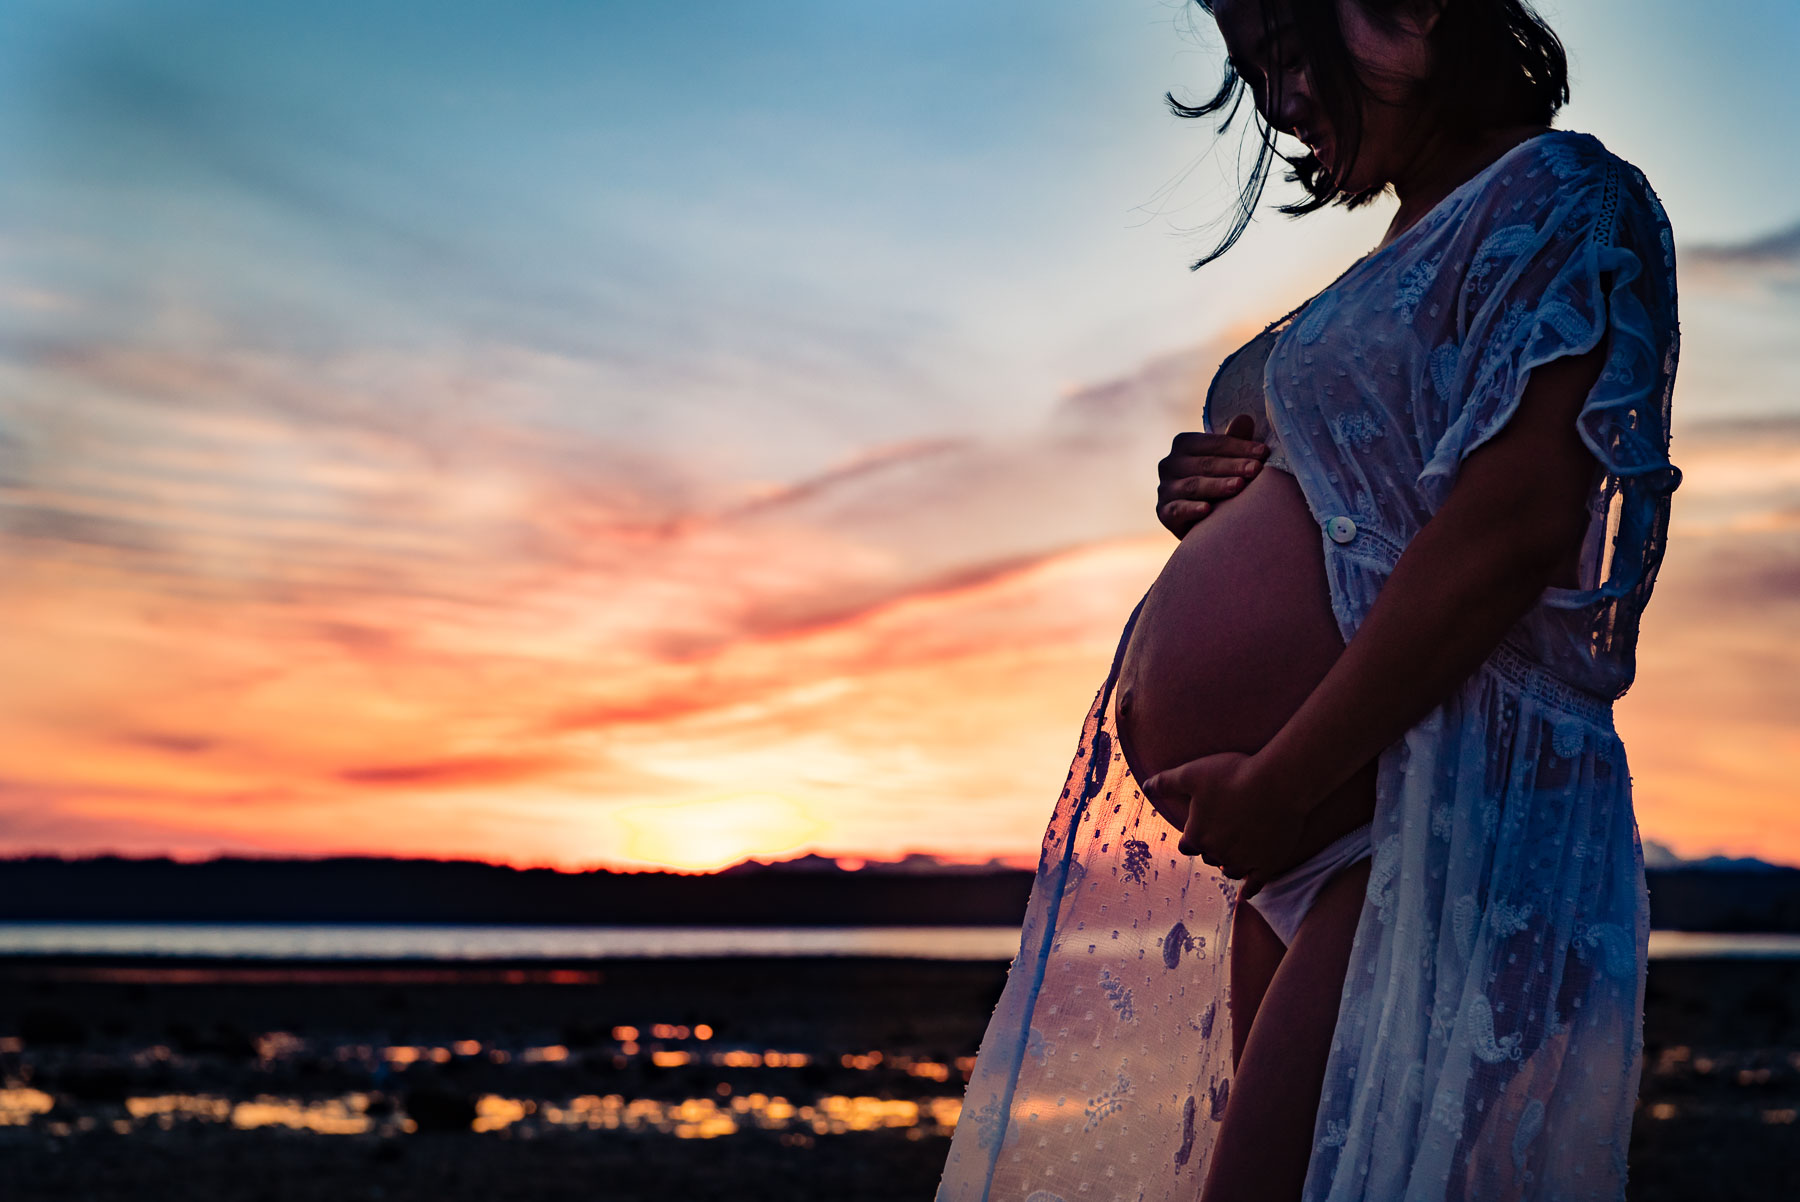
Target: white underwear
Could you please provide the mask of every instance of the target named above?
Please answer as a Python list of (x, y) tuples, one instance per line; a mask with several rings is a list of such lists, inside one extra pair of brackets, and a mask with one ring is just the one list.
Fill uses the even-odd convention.
[(1339, 871), (1372, 854), (1371, 825), (1365, 824), (1346, 834), (1291, 870), (1269, 881), (1247, 901), (1265, 917), (1284, 945), (1290, 945), (1302, 921), (1322, 887)]

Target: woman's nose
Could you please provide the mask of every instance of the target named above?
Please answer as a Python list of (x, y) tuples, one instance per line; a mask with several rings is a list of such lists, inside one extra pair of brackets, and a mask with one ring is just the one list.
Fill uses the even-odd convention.
[(1311, 111), (1304, 80), (1298, 77), (1291, 77), (1284, 81), (1284, 87), (1277, 104), (1277, 111), (1271, 125), (1278, 130), (1291, 136), (1298, 136), (1298, 131), (1309, 128), (1308, 117)]

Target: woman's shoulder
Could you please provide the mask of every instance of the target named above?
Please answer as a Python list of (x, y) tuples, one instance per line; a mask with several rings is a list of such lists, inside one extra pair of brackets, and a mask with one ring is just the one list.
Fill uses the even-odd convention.
[(1577, 178), (1621, 161), (1596, 135), (1582, 131), (1552, 128), (1530, 139), (1521, 146), (1532, 166), (1546, 170), (1554, 180)]
[(1667, 215), (1642, 171), (1612, 151), (1595, 135), (1579, 131), (1552, 129), (1523, 141), (1494, 162), (1454, 218), (1465, 253), (1480, 257), (1496, 245), (1565, 243), (1596, 236), (1606, 243), (1620, 236), (1669, 249), (1672, 240)]
[(1596, 136), (1578, 131), (1551, 129), (1521, 141), (1494, 160), (1480, 174), (1473, 192), (1474, 209), (1517, 214), (1527, 207), (1577, 195), (1598, 186), (1623, 163)]
[(1645, 174), (1634, 164), (1615, 153), (1593, 134), (1575, 130), (1551, 129), (1521, 143), (1494, 165), (1500, 168), (1483, 191), (1490, 208), (1517, 213), (1533, 205), (1550, 206), (1579, 197), (1608, 207), (1625, 204), (1647, 209), (1666, 225), (1666, 216)]

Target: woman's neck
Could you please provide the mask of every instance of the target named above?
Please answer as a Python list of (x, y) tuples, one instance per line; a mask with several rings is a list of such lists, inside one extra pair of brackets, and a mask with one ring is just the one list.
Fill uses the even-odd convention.
[(1548, 131), (1548, 126), (1517, 125), (1486, 130), (1477, 135), (1452, 141), (1440, 136), (1425, 140), (1407, 168), (1389, 183), (1401, 202), (1381, 245), (1386, 246), (1457, 188), (1521, 142)]

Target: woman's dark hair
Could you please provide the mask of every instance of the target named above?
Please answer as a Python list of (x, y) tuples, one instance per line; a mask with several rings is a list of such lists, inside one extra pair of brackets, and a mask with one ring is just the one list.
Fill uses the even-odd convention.
[[(1508, 124), (1548, 125), (1569, 97), (1567, 57), (1559, 39), (1525, 0), (1436, 0), (1442, 6), (1431, 36), (1434, 69), (1422, 85), (1422, 102), (1442, 115), (1440, 129), (1454, 136)], [(1272, 58), (1281, 61), (1278, 24), (1286, 23), (1295, 38), (1314, 93), (1329, 120), (1340, 163), (1347, 169), (1355, 160), (1362, 139), (1360, 93), (1368, 85), (1360, 77), (1343, 36), (1335, 0), (1264, 0), (1263, 12)], [(1337, 203), (1352, 209), (1380, 196), (1383, 186), (1346, 193), (1310, 152), (1293, 159), (1275, 150), (1275, 134), (1252, 104), (1252, 120), (1259, 137), (1257, 160), (1241, 187), (1230, 230), (1215, 249), (1190, 266), (1194, 271), (1224, 254), (1239, 240), (1261, 198), (1274, 157), (1281, 157), (1292, 169), (1284, 178), (1301, 184), (1309, 198), (1277, 209), (1294, 217)], [(1224, 133), (1236, 117), (1246, 90), (1245, 82), (1228, 59), (1222, 84), (1212, 99), (1195, 106), (1184, 105), (1167, 92), (1164, 98), (1175, 115), (1194, 119), (1224, 112), (1218, 131)], [(1393, 27), (1397, 11), (1415, 0), (1352, 0), (1375, 22)], [(1210, 16), (1215, 0), (1194, 0)], [(1279, 111), (1279, 95), (1268, 100), (1271, 111)]]

